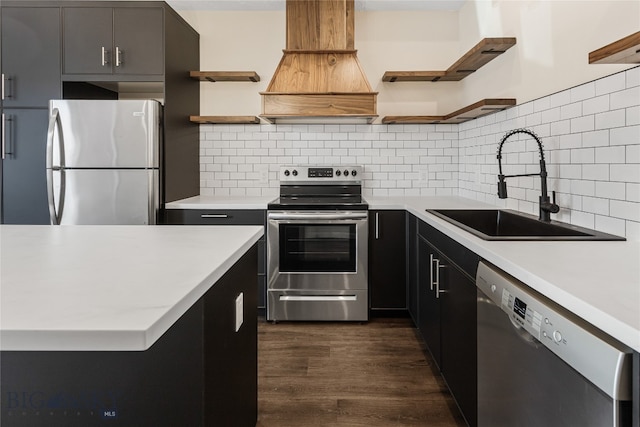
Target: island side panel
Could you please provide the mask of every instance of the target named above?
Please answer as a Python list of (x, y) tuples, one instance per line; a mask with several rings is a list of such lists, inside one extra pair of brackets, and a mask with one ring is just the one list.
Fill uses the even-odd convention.
[[(215, 286), (205, 298), (205, 410), (205, 425), (213, 426), (255, 427), (257, 420), (257, 290), (256, 285), (258, 247), (257, 243)], [(243, 305), (242, 324), (236, 333), (236, 299), (242, 293)]]
[[(0, 353), (0, 425), (8, 427), (35, 427), (152, 426), (156, 427), (233, 425), (238, 427), (255, 426), (257, 418), (257, 318), (256, 307), (257, 245), (255, 245), (147, 351), (133, 352), (6, 351)], [(236, 297), (243, 293), (243, 325), (235, 332)]]

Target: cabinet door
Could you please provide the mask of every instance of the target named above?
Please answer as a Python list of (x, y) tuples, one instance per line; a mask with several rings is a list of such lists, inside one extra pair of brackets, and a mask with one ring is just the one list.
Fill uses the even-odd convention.
[(370, 211), (369, 222), (369, 273), (370, 303), (372, 309), (406, 309), (406, 283), (405, 274), (406, 264), (405, 215), (404, 211), (383, 211)]
[(422, 236), (418, 236), (418, 282), (419, 280), (418, 290), (419, 318), (418, 327), (427, 346), (436, 364), (441, 366), (441, 307), (440, 298), (436, 296), (436, 290), (434, 286), (434, 281), (436, 272), (434, 260), (438, 258), (438, 253)]
[(407, 213), (407, 264), (407, 290), (408, 294), (407, 299), (408, 310), (413, 320), (415, 325), (419, 325), (419, 311), (418, 306), (419, 302), (418, 281), (418, 245), (417, 222), (417, 218), (411, 214)]
[(113, 44), (113, 8), (68, 7), (63, 9), (63, 53), (64, 74), (111, 74), (112, 70)]
[(4, 109), (4, 118), (3, 129), (5, 140), (2, 164), (2, 222), (6, 224), (49, 224), (49, 219), (46, 184), (45, 161), (46, 142), (48, 111), (43, 109), (24, 109), (8, 110)]
[(469, 278), (462, 271), (445, 259), (441, 259), (441, 266), (447, 266), (441, 270), (440, 280), (443, 293), (440, 298), (442, 306), (441, 313), (441, 371), (468, 424), (472, 427), (477, 425), (477, 362), (476, 303), (477, 295), (475, 283)]
[(131, 74), (162, 75), (164, 62), (163, 53), (163, 8), (115, 8), (113, 12), (114, 52), (114, 65), (113, 69), (115, 74)]
[(60, 63), (61, 44), (60, 39), (60, 8), (53, 8), (3, 7), (1, 31), (2, 73), (4, 87), (2, 104), (4, 108), (15, 107), (46, 107), (49, 99), (60, 98), (61, 94)]

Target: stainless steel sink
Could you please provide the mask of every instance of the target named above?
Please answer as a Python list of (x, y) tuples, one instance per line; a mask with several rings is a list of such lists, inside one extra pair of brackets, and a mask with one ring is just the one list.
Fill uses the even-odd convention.
[(465, 209), (454, 210), (444, 209), (427, 209), (426, 211), (443, 219), (485, 240), (566, 240), (570, 241), (577, 240), (626, 240), (625, 238), (557, 221), (545, 222), (539, 220), (533, 216), (514, 211), (491, 209), (487, 210)]

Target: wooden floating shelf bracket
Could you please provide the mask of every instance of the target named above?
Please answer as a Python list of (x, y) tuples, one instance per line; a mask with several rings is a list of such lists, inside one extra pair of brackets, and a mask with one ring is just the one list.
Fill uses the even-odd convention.
[(516, 99), (485, 99), (470, 105), (445, 116), (384, 116), (381, 123), (385, 124), (458, 124), (470, 120), (498, 111), (504, 110), (516, 105)]
[(635, 33), (589, 53), (589, 64), (635, 64), (640, 63), (640, 31)]
[(516, 38), (486, 38), (482, 40), (445, 71), (387, 71), (383, 76), (382, 80), (386, 82), (413, 81), (429, 81), (433, 82), (454, 81), (458, 81), (477, 70), (498, 56), (504, 53), (510, 48), (516, 44)]
[(190, 120), (192, 123), (203, 124), (260, 124), (260, 119), (255, 116), (190, 116)]
[(190, 77), (203, 81), (216, 82), (260, 82), (260, 76), (254, 71), (190, 71)]

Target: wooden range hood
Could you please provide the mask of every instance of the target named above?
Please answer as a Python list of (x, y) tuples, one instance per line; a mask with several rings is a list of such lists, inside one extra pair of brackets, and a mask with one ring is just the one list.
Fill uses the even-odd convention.
[(377, 116), (377, 92), (373, 92), (357, 58), (357, 52), (354, 48), (354, 0), (286, 0), (286, 48), (283, 56), (266, 91), (260, 93), (262, 97), (262, 118), (270, 122), (324, 123), (339, 122), (353, 122), (371, 123)]

